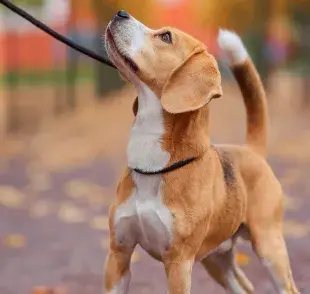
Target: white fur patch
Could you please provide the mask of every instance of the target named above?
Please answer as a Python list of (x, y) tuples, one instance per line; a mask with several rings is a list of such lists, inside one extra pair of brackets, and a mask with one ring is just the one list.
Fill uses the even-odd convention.
[(136, 186), (128, 200), (119, 206), (115, 213), (114, 225), (115, 225), (116, 240), (127, 246), (135, 246), (138, 242), (144, 250), (161, 255), (169, 244), (172, 237), (171, 232), (173, 220), (172, 216), (168, 208), (162, 203), (162, 180), (160, 175), (143, 175), (133, 172), (133, 179), (136, 185)]
[(127, 272), (126, 275), (123, 276), (118, 283), (112, 290), (105, 294), (127, 294), (129, 289), (129, 285), (131, 276), (130, 272)]
[(218, 39), (218, 44), (219, 46), (227, 57), (229, 61), (230, 65), (234, 65), (243, 63), (247, 58), (248, 57), (248, 53), (240, 37), (235, 33), (227, 30), (222, 30), (222, 28), (219, 32)]
[(146, 40), (145, 33), (145, 29), (140, 25), (138, 25), (138, 28), (133, 32), (133, 36), (130, 47), (130, 55), (134, 57), (142, 50), (145, 44), (145, 38)]
[(131, 131), (129, 142), (127, 149), (128, 166), (132, 168), (139, 168), (146, 171), (154, 171), (162, 169), (167, 165), (170, 159), (170, 153), (162, 150), (162, 145), (161, 140), (165, 131), (163, 117), (163, 110), (160, 101), (156, 96), (145, 84), (141, 84), (138, 88), (138, 93), (139, 105), (136, 119)]

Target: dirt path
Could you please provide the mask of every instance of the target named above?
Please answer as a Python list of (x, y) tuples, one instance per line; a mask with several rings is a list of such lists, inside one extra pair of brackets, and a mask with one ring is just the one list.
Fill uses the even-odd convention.
[[(33, 174), (24, 159), (13, 159), (0, 174), (0, 293), (5, 294), (29, 294), (34, 285), (65, 286), (70, 294), (95, 294), (102, 293), (102, 270), (108, 242), (107, 236), (107, 208), (113, 196), (111, 184), (116, 178), (116, 173), (109, 161), (103, 159), (66, 172)], [(302, 293), (310, 293), (309, 281), (310, 277), (309, 267), (310, 261), (310, 224), (309, 220), (310, 202), (308, 195), (310, 188), (307, 177), (310, 171), (309, 164), (296, 163), (272, 158), (271, 163), (289, 195), (286, 216), (286, 237), (294, 275), (298, 286)], [(130, 294), (151, 293), (165, 293), (166, 282), (163, 267), (139, 250), (133, 259), (133, 275)], [(256, 286), (256, 293), (274, 293), (266, 274), (250, 251), (248, 245), (239, 249), (246, 255), (241, 260), (247, 274)], [(197, 264), (194, 268), (192, 293), (224, 293)]]

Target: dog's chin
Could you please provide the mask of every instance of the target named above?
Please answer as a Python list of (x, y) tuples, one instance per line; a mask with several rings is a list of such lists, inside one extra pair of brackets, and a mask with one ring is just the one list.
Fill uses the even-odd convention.
[(120, 50), (117, 45), (109, 28), (107, 28), (105, 39), (107, 51), (109, 56), (112, 61), (121, 72), (125, 71), (129, 71), (133, 74), (135, 75), (138, 73), (139, 69), (136, 63), (127, 55), (122, 52), (125, 50)]

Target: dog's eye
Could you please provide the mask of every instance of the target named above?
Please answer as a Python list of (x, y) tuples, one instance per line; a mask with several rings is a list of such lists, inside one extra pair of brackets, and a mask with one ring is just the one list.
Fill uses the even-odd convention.
[(172, 43), (172, 37), (171, 32), (166, 32), (159, 35), (159, 36), (163, 42), (170, 44)]

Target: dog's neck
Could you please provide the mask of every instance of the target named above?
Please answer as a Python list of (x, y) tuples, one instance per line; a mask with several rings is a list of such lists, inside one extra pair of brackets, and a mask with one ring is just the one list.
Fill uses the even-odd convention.
[(160, 102), (155, 93), (148, 88), (144, 83), (138, 86), (138, 109), (134, 123), (132, 127), (129, 142), (127, 149), (128, 162), (128, 166), (132, 168), (137, 168), (148, 171), (160, 170), (178, 161), (193, 157), (198, 157), (207, 149), (210, 144), (209, 139), (208, 114), (208, 109), (206, 108), (193, 112), (176, 115), (169, 114), (163, 110)]
[(210, 147), (209, 126), (209, 110), (207, 106), (199, 110), (191, 112), (179, 114), (170, 114), (166, 112), (164, 113), (165, 129), (165, 133), (163, 137), (163, 146), (164, 150), (168, 150), (171, 155), (171, 160), (170, 164), (187, 158), (200, 156)]

